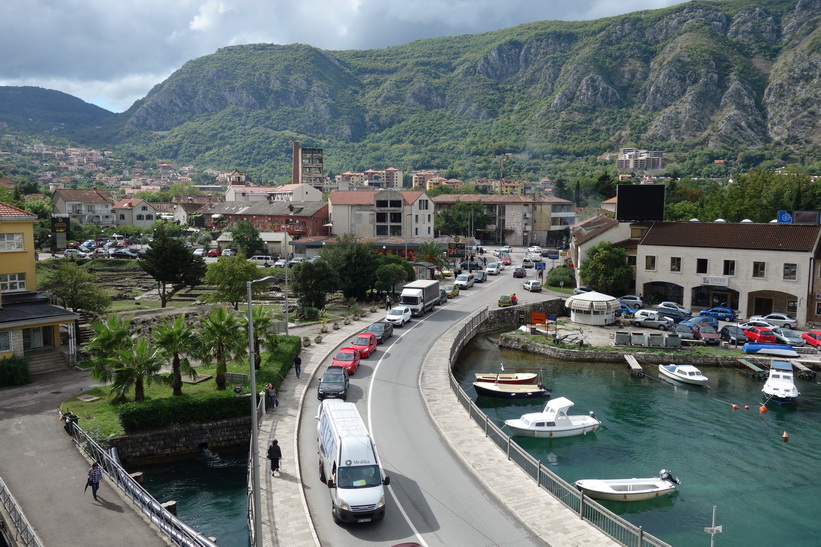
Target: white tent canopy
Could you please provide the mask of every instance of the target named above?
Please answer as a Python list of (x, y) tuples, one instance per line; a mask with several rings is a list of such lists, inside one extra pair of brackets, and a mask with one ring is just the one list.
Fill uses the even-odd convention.
[(571, 296), (565, 301), (565, 305), (571, 312), (571, 320), (578, 323), (593, 325), (606, 325), (614, 322), (615, 318), (614, 311), (620, 307), (620, 303), (618, 299), (612, 296), (592, 291)]

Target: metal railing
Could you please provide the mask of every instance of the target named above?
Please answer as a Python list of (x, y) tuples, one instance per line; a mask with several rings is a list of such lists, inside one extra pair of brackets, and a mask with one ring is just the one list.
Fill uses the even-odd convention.
[(582, 520), (586, 520), (614, 540), (629, 547), (669, 547), (668, 544), (653, 536), (644, 532), (642, 528), (627, 521), (583, 494), (572, 485), (544, 466), (518, 445), (481, 410), (461, 387), (452, 372), (455, 359), (461, 350), (472, 338), (489, 315), (487, 307), (468, 318), (454, 337), (450, 350), (449, 371), (450, 385), (458, 399), (468, 412), (469, 416), (482, 428), (486, 436), (505, 452), (509, 460), (514, 462), (538, 484), (560, 502), (578, 514)]
[(43, 547), (43, 544), (30, 524), (8, 488), (0, 477), (0, 503), (10, 519), (8, 532), (12, 534), (11, 538), (15, 545), (21, 545), (27, 547)]
[(66, 425), (75, 442), (93, 461), (97, 462), (112, 482), (118, 486), (174, 544), (187, 547), (218, 547), (215, 543), (181, 521), (148, 493), (145, 489), (128, 474), (110, 453), (101, 447), (78, 426), (76, 421)]
[[(255, 487), (253, 479), (253, 438), (249, 442), (249, 449), (248, 453), (246, 478), (247, 484), (246, 500), (248, 509), (247, 514), (247, 519), (249, 532), (250, 544), (252, 547), (257, 545), (255, 535), (255, 514), (256, 508), (254, 503), (253, 488)], [(268, 399), (260, 394), (258, 398), (256, 410), (257, 414), (257, 425), (261, 426), (266, 404)]]

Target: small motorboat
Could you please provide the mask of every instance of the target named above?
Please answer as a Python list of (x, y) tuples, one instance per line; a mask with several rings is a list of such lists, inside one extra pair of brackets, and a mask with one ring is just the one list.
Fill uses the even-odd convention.
[(542, 383), (534, 384), (507, 384), (484, 382), (474, 382), (473, 385), (476, 391), (479, 396), (507, 399), (528, 399), (549, 398), (551, 394), (551, 390), (545, 387)]
[(758, 354), (782, 357), (797, 357), (800, 355), (793, 347), (786, 345), (755, 343), (747, 343), (742, 346), (743, 352), (751, 354)]
[(541, 412), (527, 413), (516, 419), (505, 420), (505, 424), (511, 431), (511, 437), (558, 438), (586, 434), (590, 432), (595, 432), (601, 424), (592, 411), (587, 415), (567, 415), (567, 410), (575, 404), (565, 397), (560, 397), (546, 403), (545, 407)]
[(697, 367), (687, 364), (681, 365), (671, 364), (669, 365), (658, 365), (659, 373), (667, 377), (681, 382), (695, 385), (704, 385), (708, 380)]
[(575, 481), (575, 486), (584, 494), (593, 499), (613, 501), (625, 501), (629, 502), (646, 500), (672, 494), (676, 489), (676, 485), (680, 484), (680, 480), (672, 475), (670, 471), (662, 469), (657, 477), (647, 478), (615, 479), (586, 479)]
[(769, 398), (765, 402), (771, 401), (780, 404), (787, 404), (794, 403), (800, 394), (794, 383), (793, 367), (791, 363), (774, 359), (771, 362), (771, 367), (769, 371), (768, 377), (761, 391)]
[(493, 382), (501, 384), (524, 384), (533, 383), (536, 379), (538, 375), (537, 373), (475, 373), (475, 380), (478, 382)]

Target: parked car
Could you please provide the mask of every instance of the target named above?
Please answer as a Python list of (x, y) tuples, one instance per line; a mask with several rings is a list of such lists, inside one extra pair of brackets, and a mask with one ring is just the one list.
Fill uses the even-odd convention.
[(122, 259), (135, 259), (139, 258), (139, 254), (134, 251), (126, 248), (127, 249), (117, 249), (109, 253), (111, 258)]
[(474, 278), (473, 274), (461, 274), (456, 277), (455, 284), (460, 290), (467, 289), (474, 285)]
[(700, 340), (709, 345), (718, 345), (720, 342), (720, 337), (716, 330), (711, 326), (704, 323), (697, 323), (692, 328), (695, 339)]
[(295, 257), (288, 261), (288, 266), (291, 267), (295, 266), (297, 264), (303, 263), (306, 259), (303, 257)]
[(642, 308), (644, 304), (643, 300), (640, 296), (634, 295), (626, 295), (619, 297), (619, 301), (624, 304), (628, 305), (634, 309), (638, 309)]
[(686, 316), (691, 316), (693, 312), (689, 309), (677, 303), (670, 301), (664, 301), (657, 305), (657, 309), (664, 308), (669, 309), (673, 309), (677, 310)]
[(269, 267), (273, 262), (273, 258), (268, 255), (254, 255), (247, 259), (247, 260), (260, 266)]
[(683, 340), (692, 340), (696, 338), (691, 327), (681, 324), (674, 324), (671, 330), (671, 333), (676, 335)]
[(739, 327), (746, 330), (752, 327), (763, 327), (771, 329), (775, 326), (765, 321), (757, 320), (749, 320), (745, 322), (739, 323)]
[(515, 267), (513, 273), (513, 277), (516, 278), (522, 278), (526, 277), (526, 273), (523, 267)]
[(402, 306), (396, 306), (389, 310), (386, 316), (385, 321), (401, 327), (411, 320), (412, 314), (410, 308)]
[(526, 257), (522, 259), (522, 268), (531, 268), (535, 267), (533, 262), (530, 258)]
[(744, 332), (750, 342), (757, 343), (776, 343), (776, 337), (770, 328), (759, 326), (753, 326), (744, 329)]
[(531, 253), (541, 253), (542, 249), (540, 246), (536, 245), (528, 247), (528, 252)]
[(512, 252), (512, 247), (509, 245), (505, 245), (500, 248), (500, 252), (509, 254), (510, 253)]
[(498, 275), (500, 272), (499, 264), (495, 262), (491, 263), (489, 263), (486, 268), (486, 271), (488, 275)]
[(533, 292), (541, 292), (542, 286), (540, 282), (536, 280), (528, 280), (523, 283), (523, 289)]
[(789, 329), (796, 329), (798, 323), (796, 319), (785, 314), (781, 313), (772, 313), (764, 316), (758, 315), (750, 316), (749, 321), (764, 321), (776, 327), (785, 327)]
[(440, 295), (438, 304), (440, 305), (445, 304), (448, 300), (448, 296), (444, 289), (440, 288), (439, 295)]
[(376, 337), (378, 345), (382, 343), (393, 335), (393, 323), (386, 321), (379, 321), (369, 325), (365, 331), (372, 334)]
[(360, 363), (361, 353), (356, 349), (352, 347), (345, 347), (339, 349), (332, 361), (330, 367), (343, 367), (348, 375), (354, 375)]
[(670, 318), (659, 315), (656, 311), (652, 310), (640, 309), (642, 310), (636, 310), (632, 319), (634, 326), (657, 328), (661, 330), (666, 330), (671, 329), (674, 323)]
[(719, 323), (717, 318), (709, 316), (697, 315), (685, 319), (680, 323), (686, 324), (691, 327), (696, 324), (700, 323), (704, 323), (710, 325), (715, 329), (719, 329)]
[(219, 249), (210, 249), (207, 253), (208, 258), (209, 257), (218, 257), (222, 255), (222, 251)]
[(620, 304), (620, 307), (613, 311), (616, 317), (632, 318), (634, 314), (635, 310), (632, 308), (624, 304)]
[(83, 251), (78, 248), (66, 248), (63, 252), (63, 257), (80, 258), (88, 258), (89, 254)]
[(459, 289), (456, 285), (451, 283), (452, 284), (447, 284), (442, 287), (442, 288), (445, 292), (447, 294), (448, 298), (452, 298), (458, 295), (459, 293)]
[(476, 261), (465, 261), (460, 264), (461, 270), (471, 272), (483, 269), (483, 263)]
[(676, 323), (688, 320), (691, 316), (686, 314), (681, 311), (677, 309), (662, 307), (656, 307), (655, 310), (659, 315), (662, 315), (671, 319)]
[(813, 330), (814, 331), (803, 332), (801, 335), (807, 344), (815, 348), (821, 347), (821, 331)]
[(735, 325), (725, 325), (720, 329), (719, 334), (721, 339), (733, 345), (743, 345), (749, 341), (741, 328)]
[(538, 262), (542, 262), (542, 257), (540, 253), (533, 253), (528, 256), (528, 257), (531, 261), (535, 263)]
[(474, 282), (478, 283), (482, 283), (486, 281), (487, 277), (487, 273), (482, 270), (481, 270), (473, 272), (474, 280)]
[(377, 346), (376, 338), (372, 333), (364, 332), (356, 336), (349, 346), (360, 351), (361, 358), (367, 358), (376, 350)]
[(274, 262), (273, 267), (277, 268), (281, 268), (284, 269), (287, 265), (287, 260), (283, 258), (279, 258)]
[(320, 401), (328, 398), (338, 398), (346, 401), (349, 384), (348, 374), (343, 367), (335, 366), (331, 366), (323, 373), (318, 386), (318, 398)]
[(737, 317), (736, 311), (730, 308), (724, 307), (714, 307), (700, 312), (699, 313), (700, 315), (714, 317), (717, 319), (724, 321), (735, 321)]
[(453, 273), (449, 266), (443, 266), (440, 268), (440, 272), (442, 276), (443, 277), (449, 277), (454, 274)]
[(236, 256), (236, 251), (235, 251), (232, 249), (226, 249), (222, 251), (222, 256), (232, 257)]
[(498, 302), (498, 307), (508, 307), (516, 304), (517, 303), (513, 298), (513, 294), (504, 294), (499, 297)]
[(778, 343), (789, 345), (793, 347), (803, 347), (806, 343), (799, 332), (788, 328), (779, 327), (771, 329), (775, 335)]
[(586, 286), (582, 285), (575, 288), (574, 289), (574, 294), (581, 294), (586, 292), (590, 292), (594, 290), (593, 288)]
[[(97, 248), (90, 252), (90, 256), (96, 258), (106, 258), (110, 257), (110, 251), (106, 249), (102, 248)], [(146, 249), (142, 249), (143, 251)]]

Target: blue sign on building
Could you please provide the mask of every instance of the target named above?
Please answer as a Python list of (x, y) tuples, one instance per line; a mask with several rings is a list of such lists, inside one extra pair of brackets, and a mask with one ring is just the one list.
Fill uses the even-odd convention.
[(777, 222), (780, 223), (791, 223), (793, 222), (793, 218), (790, 212), (781, 210), (783, 211), (778, 211), (777, 218)]

